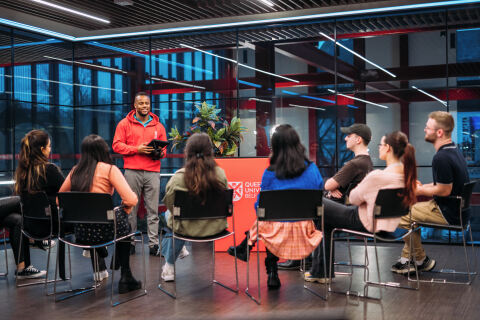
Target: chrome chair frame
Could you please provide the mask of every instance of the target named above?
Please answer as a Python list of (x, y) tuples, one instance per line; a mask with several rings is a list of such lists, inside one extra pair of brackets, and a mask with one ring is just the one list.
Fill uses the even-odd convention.
[[(29, 219), (48, 220), (50, 224), (50, 231), (48, 235), (44, 237), (38, 237), (33, 235), (24, 228), (25, 212), (25, 206), (24, 201), (26, 200), (21, 198), (25, 195), (21, 195), (20, 208), (22, 218), (21, 229), (22, 236), (21, 236), (19, 245), (18, 260), (19, 262), (22, 248), (23, 236), (35, 241), (43, 241), (47, 240), (49, 245), (47, 253), (47, 258), (46, 273), (45, 280), (31, 281), (27, 281), (27, 283), (20, 283), (16, 276), (16, 288), (40, 284), (44, 284), (45, 295), (52, 295), (48, 291), (48, 287), (47, 287), (49, 283), (55, 283), (62, 280), (56, 278), (49, 280), (49, 272), (51, 252), (51, 242), (55, 236), (53, 233), (53, 221), (51, 204), (49, 202), (48, 197), (45, 192), (39, 192), (34, 195), (28, 195), (33, 196), (39, 195), (42, 199), (35, 199), (43, 201), (40, 205), (43, 206), (44, 213), (44, 217), (40, 217), (43, 215), (40, 212), (36, 213), (40, 216), (36, 217), (31, 216), (26, 218)], [(69, 260), (70, 258), (70, 250), (69, 252)], [(71, 268), (70, 271), (70, 278), (71, 276)], [(59, 251), (57, 247), (57, 254)]]
[[(221, 207), (220, 210), (226, 210), (226, 212), (215, 212), (216, 208), (212, 208), (212, 204), (207, 198), (207, 201), (203, 206), (199, 205), (201, 212), (209, 211), (213, 211), (216, 215), (203, 215), (200, 217), (182, 217), (182, 213), (189, 215), (190, 211), (195, 209), (194, 205), (186, 205), (187, 201), (195, 204), (195, 197), (188, 195), (188, 192), (177, 190), (175, 194), (175, 201), (174, 212), (171, 213), (172, 219), (172, 225), (175, 226), (175, 218), (182, 220), (209, 219), (214, 219), (232, 217), (232, 231), (225, 230), (219, 234), (208, 237), (193, 237), (177, 234), (172, 229), (172, 242), (173, 252), (175, 252), (175, 239), (199, 243), (212, 242), (212, 261), (213, 266), (212, 271), (212, 283), (219, 285), (224, 288), (233, 292), (238, 293), (239, 289), (238, 274), (236, 250), (235, 251), (235, 265), (236, 287), (232, 288), (215, 279), (215, 241), (231, 236), (233, 236), (233, 244), (236, 248), (235, 223), (233, 205), (233, 189), (229, 189), (225, 191), (225, 196), (227, 207)], [(160, 267), (158, 288), (173, 299), (177, 299), (176, 278), (176, 258), (174, 261), (174, 271), (173, 292), (166, 289), (161, 275), (163, 269)], [(160, 252), (162, 252), (162, 248), (163, 232), (160, 235)], [(166, 262), (166, 257), (163, 258)]]
[[(425, 283), (437, 283), (452, 284), (471, 285), (477, 273), (477, 258), (470, 221), (469, 221), (464, 225), (462, 213), (470, 208), (470, 201), (473, 189), (477, 181), (472, 181), (464, 184), (464, 188), (461, 196), (450, 196), (445, 198), (453, 199), (458, 201), (458, 209), (460, 221), (460, 225), (445, 225), (422, 222), (412, 222), (411, 226), (412, 232), (419, 230), (423, 227), (426, 227), (440, 229), (445, 229), (451, 231), (462, 232), (462, 241), (465, 259), (465, 263), (467, 271), (457, 271), (454, 269), (448, 269), (432, 270), (427, 272), (442, 274), (447, 274), (467, 276), (467, 281), (449, 281), (444, 278), (436, 278), (432, 277), (430, 280), (421, 279), (418, 281)], [(467, 252), (467, 246), (465, 234), (466, 230), (469, 230), (471, 245), (471, 249), (475, 265), (473, 272), (470, 269), (469, 256)], [(410, 253), (412, 250), (412, 243), (410, 240)], [(407, 280), (413, 281), (409, 275)]]
[(5, 258), (5, 262), (6, 270), (4, 273), (0, 273), (0, 276), (5, 277), (7, 276), (9, 271), (8, 268), (8, 256), (7, 251), (6, 234), (6, 228), (2, 228), (3, 238), (3, 249)]
[[(405, 231), (401, 236), (393, 236), (392, 233), (382, 231), (366, 232), (358, 231), (345, 228), (334, 228), (331, 233), (330, 253), (330, 261), (334, 261), (333, 252), (334, 241), (347, 239), (347, 244), (349, 259), (350, 263), (343, 263), (340, 265), (350, 267), (350, 272), (344, 273), (339, 273), (335, 272), (335, 274), (347, 275), (351, 277), (348, 290), (342, 291), (332, 289), (332, 268), (330, 269), (328, 291), (334, 293), (378, 300), (382, 300), (382, 293), (380, 289), (380, 298), (370, 296), (368, 293), (369, 286), (392, 287), (413, 290), (419, 290), (418, 272), (416, 271), (417, 278), (416, 287), (408, 286), (404, 286), (397, 282), (382, 282), (380, 272), (380, 266), (378, 258), (377, 241), (388, 242), (395, 242), (403, 239), (412, 233), (412, 229)], [(374, 230), (376, 230), (376, 224), (378, 219), (400, 217), (406, 215), (409, 209), (405, 207), (401, 203), (403, 199), (401, 194), (404, 189), (381, 189), (378, 193), (374, 210), (373, 220)], [(353, 264), (349, 237), (333, 237), (338, 232), (358, 236), (363, 238), (364, 242), (365, 259), (364, 264)], [(375, 254), (378, 281), (371, 281), (370, 277), (368, 251), (368, 238), (373, 238)], [(354, 268), (360, 268), (364, 270), (364, 275), (363, 280), (364, 284), (363, 293), (351, 290)], [(417, 271), (417, 265), (413, 263), (415, 270)], [(399, 206), (394, 207), (395, 203)], [(411, 255), (408, 260), (411, 261)]]
[[(67, 192), (63, 193), (59, 193), (58, 197), (62, 215), (62, 219), (59, 219), (59, 232), (61, 227), (62, 223), (82, 223), (87, 224), (92, 223), (109, 224), (113, 223), (114, 238), (110, 241), (95, 245), (84, 245), (68, 240), (63, 237), (57, 238), (68, 246), (70, 253), (70, 246), (85, 249), (92, 249), (94, 253), (94, 275), (99, 271), (98, 255), (95, 249), (108, 246), (113, 245), (113, 254), (111, 283), (110, 304), (114, 307), (147, 294), (146, 285), (146, 273), (145, 250), (143, 236), (140, 231), (131, 232), (127, 235), (121, 237), (117, 237), (117, 223), (115, 211), (121, 209), (121, 206), (114, 207), (112, 198), (110, 194), (100, 193), (74, 192)], [(141, 240), (135, 240), (135, 242), (141, 242), (142, 248), (143, 274), (143, 281), (141, 291), (134, 295), (125, 299), (114, 301), (114, 286), (116, 258), (116, 243), (122, 241), (128, 241), (135, 236), (139, 236)], [(102, 283), (94, 277), (94, 282), (92, 286), (73, 289), (70, 281), (70, 289), (59, 292), (57, 292), (56, 282), (54, 288), (55, 303), (89, 292), (96, 290)], [(74, 212), (71, 217), (69, 210), (73, 207), (67, 207), (66, 202), (71, 200), (66, 197), (76, 197), (84, 197), (68, 205), (77, 207), (73, 211), (89, 212), (93, 215), (83, 220), (79, 219), (79, 215)], [(57, 260), (55, 272), (57, 276), (59, 257), (57, 250)], [(68, 294), (67, 295), (57, 298), (57, 294)], [(69, 259), (69, 265), (71, 271), (71, 259)], [(93, 208), (90, 206), (98, 206), (101, 208)], [(88, 199), (89, 195), (91, 199)]]
[[(322, 203), (323, 190), (293, 189), (289, 190), (277, 190), (261, 191), (259, 197), (259, 204), (256, 211), (257, 217), (256, 221), (257, 235), (256, 244), (261, 238), (258, 227), (259, 221), (290, 221), (315, 220), (321, 219), (322, 228), (324, 224), (323, 206)], [(250, 260), (249, 255), (250, 255), (249, 246), (247, 246), (247, 283), (245, 292), (249, 298), (259, 305), (261, 304), (260, 267), (258, 245), (257, 248), (257, 288), (258, 292), (256, 298), (250, 291), (250, 269), (249, 264)], [(304, 289), (310, 292), (326, 301), (328, 298), (328, 286), (324, 285), (324, 293), (323, 295), (309, 286), (304, 281)], [(323, 253), (326, 254), (323, 240), (322, 244), (324, 248)], [(247, 242), (249, 239), (249, 234), (247, 234)], [(303, 259), (303, 269), (305, 263)]]

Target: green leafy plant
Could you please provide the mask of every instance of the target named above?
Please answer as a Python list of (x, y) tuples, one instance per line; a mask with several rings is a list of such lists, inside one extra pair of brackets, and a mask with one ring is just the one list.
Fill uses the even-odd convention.
[(237, 150), (239, 144), (243, 138), (242, 133), (246, 131), (245, 127), (241, 126), (241, 120), (235, 116), (230, 122), (230, 123), (217, 115), (222, 111), (214, 105), (210, 105), (204, 102), (200, 105), (196, 105), (196, 110), (194, 119), (192, 121), (192, 125), (185, 133), (181, 134), (176, 127), (172, 128), (169, 134), (172, 145), (172, 150), (181, 148), (185, 145), (186, 141), (192, 134), (202, 132), (207, 133), (211, 140), (215, 150), (215, 156), (233, 156)]

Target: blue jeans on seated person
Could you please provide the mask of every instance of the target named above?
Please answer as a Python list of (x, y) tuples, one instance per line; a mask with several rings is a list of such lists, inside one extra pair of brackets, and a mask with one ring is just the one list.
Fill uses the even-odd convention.
[(175, 252), (173, 252), (172, 230), (166, 226), (167, 226), (166, 220), (167, 222), (171, 213), (167, 210), (161, 214), (160, 220), (165, 220), (161, 222), (165, 227), (163, 228), (166, 232), (162, 239), (162, 254), (165, 258), (167, 263), (174, 264), (174, 262), (178, 257), (186, 241), (177, 239), (175, 239)]

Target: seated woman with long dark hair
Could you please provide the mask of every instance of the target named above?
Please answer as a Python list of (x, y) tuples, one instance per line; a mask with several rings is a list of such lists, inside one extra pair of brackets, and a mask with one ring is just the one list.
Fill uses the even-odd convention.
[[(15, 174), (15, 184), (14, 188), (15, 194), (20, 196), (24, 202), (29, 196), (43, 191), (46, 194), (51, 205), (53, 224), (53, 233), (58, 233), (58, 213), (56, 203), (56, 199), (57, 193), (64, 180), (64, 178), (58, 167), (48, 161), (51, 150), (51, 141), (47, 132), (40, 130), (32, 130), (25, 135), (21, 142), (18, 164)], [(17, 261), (17, 275), (19, 279), (23, 278), (40, 277), (45, 275), (46, 271), (39, 271), (30, 264), (30, 258), (28, 246), (22, 245), (20, 256), (20, 261)], [(29, 224), (24, 226), (29, 232), (39, 237), (47, 236), (50, 232), (50, 223), (46, 221), (38, 221), (35, 225)], [(21, 236), (16, 234), (15, 237), (19, 240)]]
[[(135, 194), (128, 185), (119, 168), (112, 164), (108, 146), (102, 137), (93, 134), (84, 138), (81, 145), (81, 157), (79, 162), (71, 171), (58, 192), (64, 192), (73, 191), (103, 193), (113, 194), (115, 188), (122, 200), (123, 209), (119, 216), (117, 216), (117, 228), (116, 232), (118, 237), (124, 236), (130, 232), (130, 226), (128, 223), (127, 215), (136, 204), (138, 200)], [(113, 225), (109, 224), (76, 224), (75, 229), (76, 241), (79, 243), (93, 245), (107, 242), (113, 239), (114, 235)], [(121, 271), (121, 277), (119, 281), (119, 293), (125, 293), (130, 291), (139, 289), (141, 286), (141, 282), (136, 280), (131, 273), (130, 264), (130, 243), (126, 241), (117, 243), (116, 251)], [(99, 264), (100, 268), (98, 274), (94, 274), (95, 280), (102, 280), (108, 276), (104, 259), (107, 254), (106, 249), (102, 250), (97, 250), (99, 257)], [(93, 253), (91, 256), (93, 266)]]
[[(261, 183), (261, 191), (270, 190), (301, 189), (323, 189), (323, 179), (316, 165), (308, 160), (305, 154), (306, 150), (302, 144), (296, 131), (288, 123), (276, 127), (271, 139), (272, 152), (270, 156), (270, 165), (264, 172)], [(260, 221), (258, 225), (258, 232), (256, 221), (249, 231), (249, 240), (248, 245), (252, 246), (259, 233), (265, 244), (267, 251), (265, 262), (268, 277), (267, 284), (270, 289), (275, 289), (281, 286), (280, 280), (278, 276), (277, 262), (279, 258), (300, 260), (308, 256), (318, 245), (322, 238), (321, 232), (316, 229), (313, 220), (306, 220), (293, 222), (282, 222)], [(237, 257), (242, 260), (247, 261), (247, 240), (245, 239), (237, 248)], [(229, 247), (228, 253), (234, 256), (234, 247)], [(255, 210), (258, 205), (258, 199), (255, 205)]]
[(189, 191), (191, 194), (196, 195), (201, 199), (205, 199), (208, 192), (218, 190), (224, 190), (228, 188), (228, 182), (224, 171), (216, 163), (214, 157), (213, 146), (208, 135), (204, 133), (194, 133), (187, 141), (185, 149), (185, 164), (183, 168), (179, 169), (169, 181), (166, 187), (166, 193), (163, 200), (168, 210), (164, 215), (168, 226), (166, 235), (162, 240), (162, 254), (167, 261), (163, 267), (161, 276), (164, 281), (174, 281), (174, 273), (173, 266), (174, 262), (179, 256), (184, 245), (184, 241), (175, 239), (175, 252), (173, 252), (172, 229), (174, 228), (175, 232), (183, 235), (195, 237), (204, 237), (214, 235), (219, 233), (227, 228), (227, 219), (200, 219), (192, 221), (175, 221), (175, 226), (173, 226), (173, 220), (171, 216), (173, 209), (175, 198), (175, 190)]
[[(305, 273), (305, 281), (324, 283), (328, 282), (330, 271), (334, 261), (330, 261), (330, 253), (331, 231), (335, 228), (345, 228), (365, 232), (373, 232), (373, 211), (378, 191), (382, 189), (405, 188), (404, 205), (411, 206), (416, 200), (415, 192), (417, 175), (415, 156), (415, 149), (408, 141), (407, 136), (402, 132), (396, 131), (382, 137), (379, 147), (379, 157), (386, 162), (387, 167), (383, 170), (375, 170), (369, 173), (351, 192), (349, 198), (352, 206), (343, 205), (328, 199), (323, 199), (325, 231), (323, 242), (325, 240), (325, 255), (327, 270), (324, 269), (322, 246), (320, 246), (314, 251), (312, 268), (310, 272)], [(376, 231), (386, 231), (391, 232), (396, 230), (401, 218), (380, 219), (376, 223)]]

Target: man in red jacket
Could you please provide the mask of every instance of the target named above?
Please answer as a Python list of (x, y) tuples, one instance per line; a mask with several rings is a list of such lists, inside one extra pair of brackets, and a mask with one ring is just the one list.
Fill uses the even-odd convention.
[[(147, 220), (150, 254), (153, 255), (159, 255), (159, 242), (158, 233), (159, 225), (158, 208), (160, 188), (160, 158), (164, 157), (166, 152), (166, 147), (159, 153), (147, 144), (153, 139), (167, 140), (166, 132), (157, 115), (153, 114), (151, 110), (150, 98), (146, 92), (140, 92), (135, 95), (134, 106), (135, 110), (130, 111), (128, 115), (120, 121), (117, 126), (113, 142), (113, 151), (123, 155), (124, 161), (125, 177), (128, 183), (139, 199), (142, 193), (144, 194), (144, 202), (147, 213)], [(133, 230), (137, 230), (137, 219), (138, 203), (133, 209), (129, 216), (129, 221)]]

